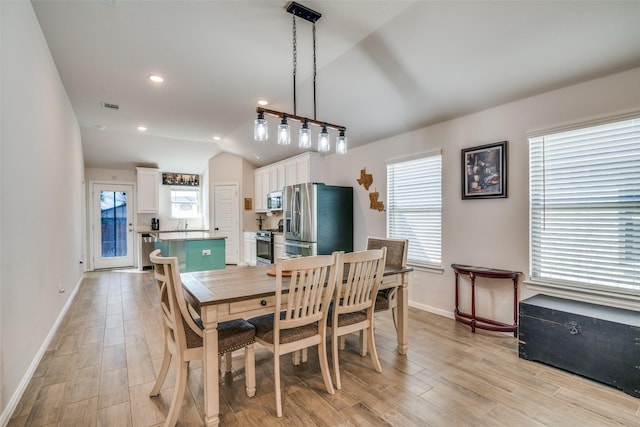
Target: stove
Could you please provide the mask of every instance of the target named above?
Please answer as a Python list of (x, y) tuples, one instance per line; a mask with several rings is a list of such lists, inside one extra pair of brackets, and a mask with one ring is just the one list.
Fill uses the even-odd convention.
[(260, 230), (256, 232), (256, 265), (264, 265), (273, 264), (274, 260), (273, 235), (272, 230)]

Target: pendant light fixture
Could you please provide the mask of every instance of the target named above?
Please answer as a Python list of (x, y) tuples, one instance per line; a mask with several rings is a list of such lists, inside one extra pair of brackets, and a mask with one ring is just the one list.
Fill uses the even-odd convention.
[(290, 127), (287, 122), (287, 115), (283, 114), (281, 123), (278, 127), (278, 136), (277, 143), (280, 145), (290, 145)]
[(318, 137), (318, 151), (321, 152), (329, 152), (330, 150), (330, 140), (326, 124), (324, 124), (321, 132)]
[(268, 124), (264, 116), (264, 112), (259, 112), (257, 118), (254, 123), (254, 139), (257, 141), (268, 141)]
[[(318, 137), (318, 152), (327, 152), (331, 151), (328, 129), (338, 130), (339, 134), (336, 140), (336, 154), (346, 154), (347, 148), (346, 127), (316, 120), (316, 79), (317, 75), (316, 66), (316, 36), (315, 23), (320, 19), (321, 14), (293, 1), (287, 5), (287, 12), (292, 14), (293, 64), (293, 115), (259, 106), (255, 109), (259, 116), (254, 123), (254, 140), (259, 141), (268, 141), (268, 124), (263, 115), (267, 114), (282, 119), (278, 127), (277, 143), (281, 145), (289, 145), (291, 141), (291, 133), (288, 119), (302, 123), (299, 133), (298, 147), (303, 148), (310, 148), (312, 139), (309, 124), (323, 128)], [(297, 63), (297, 38), (296, 17), (300, 17), (307, 21), (312, 23), (313, 37), (313, 108), (314, 114), (313, 119), (296, 115), (296, 85)]]
[(304, 122), (299, 132), (299, 147), (302, 148), (310, 148), (311, 146), (311, 132), (309, 128), (309, 123), (308, 119), (305, 118)]
[(344, 131), (340, 131), (339, 135), (336, 139), (336, 153), (339, 154), (346, 154), (347, 152), (347, 138)]

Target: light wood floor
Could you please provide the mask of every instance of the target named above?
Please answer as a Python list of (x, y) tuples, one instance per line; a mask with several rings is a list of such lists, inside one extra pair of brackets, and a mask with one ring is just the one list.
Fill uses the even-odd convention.
[[(357, 355), (357, 335), (347, 337), (347, 349), (340, 354), (343, 389), (329, 396), (324, 389), (315, 350), (309, 352), (309, 362), (293, 368), (290, 357), (282, 356), (284, 418), (275, 417), (272, 355), (264, 349), (256, 349), (257, 392), (255, 397), (247, 398), (244, 391), (244, 374), (241, 351), (234, 354), (234, 372), (221, 378), (221, 424), (225, 426), (372, 426), (640, 426), (640, 400), (614, 389), (544, 365), (518, 359), (517, 342), (513, 337), (484, 331), (472, 334), (468, 327), (443, 317), (410, 308), (410, 351), (406, 357), (396, 354), (395, 333), (389, 312), (376, 314), (376, 340), (383, 372), (375, 373), (369, 359)], [(8, 426), (155, 426), (163, 423), (172, 395), (175, 376), (170, 374), (159, 398), (148, 397), (161, 363), (163, 339), (156, 293), (150, 272), (110, 271), (87, 274), (68, 313), (14, 413)], [(179, 422), (183, 426), (202, 426), (203, 381), (201, 363), (191, 363), (188, 388)]]

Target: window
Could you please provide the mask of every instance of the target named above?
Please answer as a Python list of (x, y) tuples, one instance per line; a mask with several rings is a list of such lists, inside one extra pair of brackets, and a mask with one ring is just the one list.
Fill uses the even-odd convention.
[(387, 218), (387, 238), (409, 239), (408, 256), (408, 264), (430, 267), (441, 268), (441, 183), (442, 155), (438, 153), (415, 159), (393, 163), (387, 165), (387, 187), (388, 195)]
[(171, 189), (171, 216), (174, 218), (191, 218), (198, 217), (200, 212), (199, 189), (187, 189), (181, 188), (179, 189)]
[(637, 293), (640, 289), (640, 118), (625, 120), (530, 138), (530, 266), (532, 279), (571, 287), (596, 288), (625, 293)]

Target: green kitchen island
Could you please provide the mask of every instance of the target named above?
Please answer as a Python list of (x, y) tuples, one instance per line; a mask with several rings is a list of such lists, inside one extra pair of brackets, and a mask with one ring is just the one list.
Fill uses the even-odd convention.
[(215, 233), (196, 231), (175, 231), (173, 232), (161, 232), (156, 234), (156, 238), (155, 249), (161, 249), (162, 256), (177, 257), (179, 262), (180, 272), (189, 272), (209, 270), (225, 269), (225, 242), (226, 236)]

